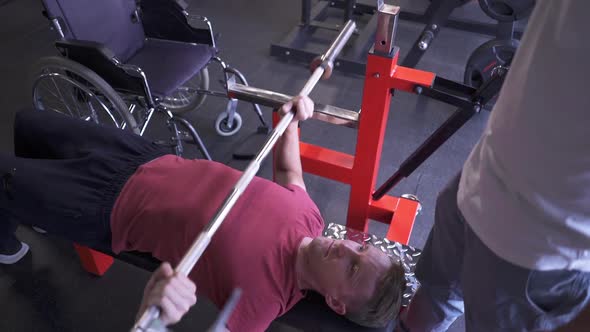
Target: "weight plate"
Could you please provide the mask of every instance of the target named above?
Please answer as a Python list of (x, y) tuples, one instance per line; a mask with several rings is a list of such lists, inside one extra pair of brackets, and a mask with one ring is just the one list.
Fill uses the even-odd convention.
[(506, 66), (512, 59), (518, 46), (518, 40), (503, 40), (493, 39), (479, 46), (470, 56), (467, 62), (464, 77), (464, 83), (473, 87), (478, 88), (490, 79), (494, 68), (501, 66)]
[(506, 21), (510, 22), (522, 19), (528, 16), (532, 10), (535, 4), (535, 0), (478, 0), (481, 8), (490, 17), (499, 21)]
[[(479, 88), (486, 82), (490, 80), (495, 69), (501, 66), (506, 67), (510, 64), (518, 46), (518, 40), (503, 40), (493, 39), (479, 46), (470, 56), (467, 62), (464, 75), (464, 83), (475, 88)], [(487, 106), (493, 105), (497, 98), (493, 98), (488, 102)]]

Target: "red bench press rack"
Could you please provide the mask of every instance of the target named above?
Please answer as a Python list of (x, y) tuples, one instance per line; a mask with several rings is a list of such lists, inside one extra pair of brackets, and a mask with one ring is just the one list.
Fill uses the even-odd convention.
[(379, 17), (375, 45), (368, 55), (363, 92), (361, 111), (359, 121), (355, 155), (351, 155), (307, 143), (301, 142), (300, 147), (303, 171), (349, 185), (351, 185), (346, 226), (363, 232), (367, 232), (368, 218), (390, 225), (386, 238), (405, 244), (408, 243), (416, 215), (419, 208), (419, 201), (387, 195), (378, 200), (372, 199), (379, 168), (382, 149), (390, 106), (392, 90), (400, 90), (413, 93), (416, 86), (431, 87), (435, 77), (434, 73), (398, 66), (399, 50), (392, 45), (399, 8), (395, 6), (382, 5), (378, 13)]

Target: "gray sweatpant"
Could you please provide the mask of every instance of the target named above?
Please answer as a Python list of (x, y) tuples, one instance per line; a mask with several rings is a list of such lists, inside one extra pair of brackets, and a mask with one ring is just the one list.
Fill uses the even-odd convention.
[(400, 330), (415, 332), (445, 331), (457, 317), (465, 313), (466, 328), (467, 332), (512, 331), (546, 331), (554, 329), (573, 319), (581, 309), (590, 304), (590, 273), (571, 270), (535, 271), (514, 265), (498, 257), (483, 244), (464, 220), (457, 206), (457, 192), (460, 175), (457, 175), (438, 196), (434, 224), (416, 269), (416, 276), (422, 284), (400, 322)]

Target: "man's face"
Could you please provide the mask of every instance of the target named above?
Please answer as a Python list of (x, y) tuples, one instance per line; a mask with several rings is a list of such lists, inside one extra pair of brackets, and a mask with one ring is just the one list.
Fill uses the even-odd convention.
[(375, 290), (376, 285), (379, 279), (392, 263), (385, 253), (371, 245), (364, 245), (348, 240), (335, 240), (323, 237), (319, 237), (312, 240), (308, 247), (306, 259), (314, 276), (316, 289), (326, 297), (330, 296), (346, 304), (347, 311), (353, 310), (358, 306), (362, 305), (371, 298)]

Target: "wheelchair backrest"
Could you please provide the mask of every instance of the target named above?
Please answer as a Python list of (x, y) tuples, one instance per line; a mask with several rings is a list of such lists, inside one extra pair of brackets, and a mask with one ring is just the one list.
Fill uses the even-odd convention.
[(120, 61), (124, 62), (132, 56), (143, 46), (145, 35), (141, 23), (136, 15), (136, 0), (43, 0), (49, 19), (57, 18), (66, 39), (83, 40), (101, 43), (115, 54)]

